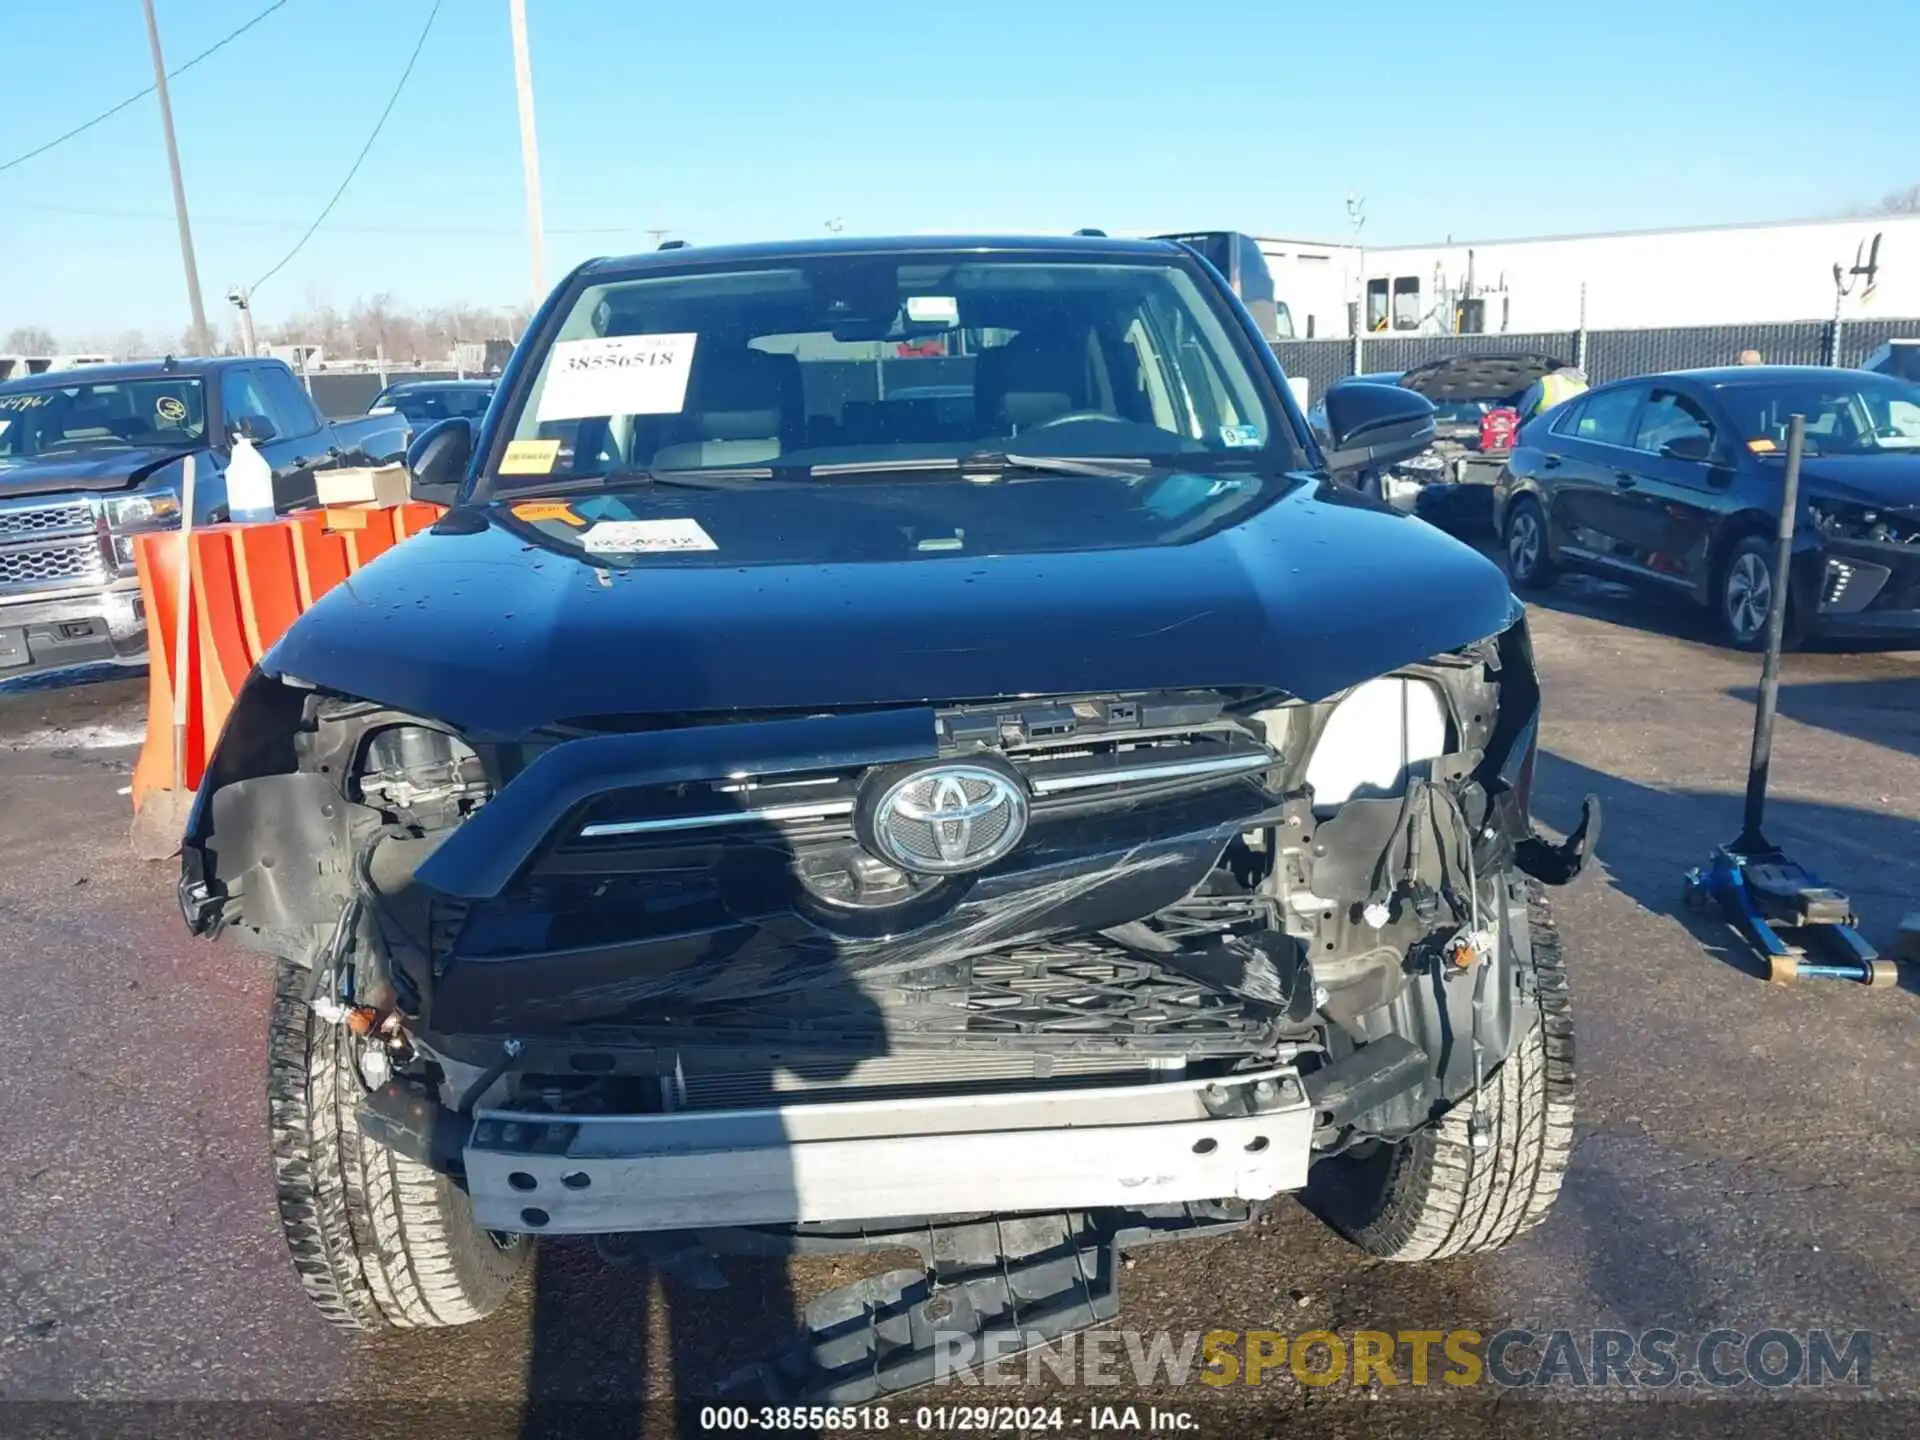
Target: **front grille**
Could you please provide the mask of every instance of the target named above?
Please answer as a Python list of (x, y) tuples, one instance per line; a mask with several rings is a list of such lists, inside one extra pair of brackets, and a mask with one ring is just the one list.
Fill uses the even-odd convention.
[(47, 538), (65, 534), (91, 534), (95, 528), (92, 507), (86, 501), (68, 501), (55, 504), (11, 506), (0, 507), (0, 541)]
[[(1144, 797), (1257, 776), (1277, 763), (1274, 754), (1250, 731), (1224, 715), (1224, 701), (1185, 692), (1175, 697), (1125, 697), (1012, 703), (1004, 712), (977, 706), (941, 712), (942, 758), (961, 762), (985, 756), (1005, 759), (1026, 779), (1036, 821), (1054, 810), (1134, 803)], [(790, 840), (850, 837), (863, 774), (858, 771), (764, 776), (615, 793), (598, 801), (578, 829), (576, 844), (647, 843), (775, 832)]]
[(0, 590), (103, 581), (107, 575), (98, 543), (89, 539), (71, 544), (42, 546), (30, 549), (0, 549)]

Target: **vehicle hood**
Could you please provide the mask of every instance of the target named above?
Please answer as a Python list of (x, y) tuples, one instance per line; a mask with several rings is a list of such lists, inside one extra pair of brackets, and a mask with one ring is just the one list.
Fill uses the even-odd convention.
[(1433, 361), (1407, 371), (1400, 377), (1399, 384), (1434, 401), (1498, 401), (1516, 398), (1542, 377), (1568, 363), (1543, 354), (1523, 353), (1516, 354), (1458, 355)]
[(119, 490), (141, 483), (161, 468), (180, 459), (186, 452), (177, 448), (157, 449), (127, 449), (17, 458), (0, 456), (0, 499), (76, 490)]
[(1808, 499), (1825, 497), (1867, 505), (1899, 508), (1920, 507), (1920, 451), (1872, 455), (1804, 457), (1802, 463), (1802, 488)]
[[(1429, 526), (1324, 481), (1294, 476), (1250, 516), (1191, 540), (1024, 552), (1005, 545), (992, 552), (833, 561), (828, 553), (863, 553), (845, 534), (886, 535), (905, 505), (926, 503), (899, 485), (830, 486), (780, 505), (774, 493), (658, 492), (630, 502), (662, 518), (696, 518), (720, 547), (709, 555), (610, 566), (551, 543), (499, 507), (462, 511), (385, 555), (319, 600), (262, 661), (264, 670), (448, 722), (480, 738), (511, 738), (552, 722), (742, 711), (810, 711), (1031, 695), (1242, 686), (1316, 700), (1383, 672), (1500, 632), (1519, 612), (1501, 572), (1481, 555)], [(1039, 487), (1024, 506), (1057, 498), (1097, 510), (1103, 482), (1074, 479)], [(942, 503), (988, 505), (992, 497), (949, 481)], [(965, 543), (986, 545), (986, 527), (974, 527)]]

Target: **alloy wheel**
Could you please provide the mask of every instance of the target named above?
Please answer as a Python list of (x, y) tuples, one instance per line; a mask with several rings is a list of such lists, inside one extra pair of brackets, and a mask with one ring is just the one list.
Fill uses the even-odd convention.
[(1525, 579), (1535, 572), (1540, 558), (1542, 541), (1539, 525), (1530, 509), (1522, 509), (1513, 518), (1509, 526), (1508, 545), (1508, 556), (1510, 571), (1516, 579)]
[(1737, 557), (1729, 570), (1725, 589), (1724, 604), (1729, 625), (1741, 642), (1748, 642), (1759, 636), (1766, 626), (1772, 599), (1772, 583), (1769, 569), (1760, 555), (1745, 553)]

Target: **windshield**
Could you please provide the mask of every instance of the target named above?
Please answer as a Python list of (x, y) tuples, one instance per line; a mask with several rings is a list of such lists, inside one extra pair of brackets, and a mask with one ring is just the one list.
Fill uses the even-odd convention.
[(205, 437), (205, 414), (202, 384), (196, 377), (159, 376), (147, 379), (92, 383), (39, 384), (30, 389), (0, 389), (0, 459), (19, 459), (38, 455), (107, 449), (182, 448), (198, 445)]
[(1435, 408), (1437, 425), (1477, 425), (1493, 407), (1493, 402), (1478, 400), (1446, 400), (1432, 402)]
[(1755, 453), (1786, 453), (1788, 418), (1796, 412), (1805, 416), (1805, 453), (1819, 455), (1867, 454), (1920, 449), (1920, 386), (1898, 379), (1854, 371), (1834, 371), (1831, 378), (1731, 384), (1721, 387), (1720, 397), (1738, 433)]
[(409, 421), (422, 425), (453, 417), (478, 417), (484, 413), (491, 397), (491, 389), (477, 387), (445, 388), (401, 388), (384, 391), (369, 408), (369, 414), (399, 413)]
[(819, 473), (949, 465), (983, 452), (1132, 459), (1185, 466), (1229, 456), (1239, 468), (1293, 464), (1293, 453), (1248, 366), (1247, 341), (1189, 271), (1176, 261), (1120, 262), (930, 254), (814, 257), (773, 266), (615, 279), (588, 286), (577, 296), (518, 404), (499, 471), (503, 487), (628, 473), (773, 467)]

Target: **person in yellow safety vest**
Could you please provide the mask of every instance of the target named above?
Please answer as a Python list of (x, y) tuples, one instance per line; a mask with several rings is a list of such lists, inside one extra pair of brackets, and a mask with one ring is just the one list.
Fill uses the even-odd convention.
[(1590, 388), (1585, 373), (1579, 366), (1568, 365), (1549, 372), (1531, 386), (1524, 394), (1518, 408), (1521, 421), (1525, 421), (1570, 399)]

